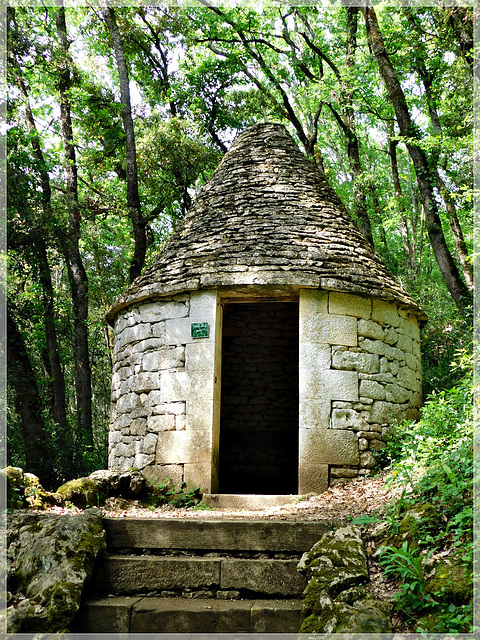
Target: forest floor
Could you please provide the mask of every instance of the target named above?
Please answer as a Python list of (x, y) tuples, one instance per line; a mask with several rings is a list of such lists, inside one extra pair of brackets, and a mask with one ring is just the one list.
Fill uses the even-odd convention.
[(385, 473), (375, 477), (358, 479), (345, 484), (332, 487), (322, 494), (304, 496), (288, 505), (266, 508), (262, 510), (243, 510), (233, 509), (229, 510), (194, 508), (177, 508), (168, 504), (153, 508), (140, 507), (139, 501), (110, 498), (102, 509), (105, 517), (191, 518), (212, 519), (224, 518), (235, 519), (256, 519), (261, 518), (272, 519), (313, 521), (321, 519), (332, 520), (340, 524), (344, 524), (353, 519), (363, 515), (371, 515), (396, 496), (385, 485), (384, 479)]

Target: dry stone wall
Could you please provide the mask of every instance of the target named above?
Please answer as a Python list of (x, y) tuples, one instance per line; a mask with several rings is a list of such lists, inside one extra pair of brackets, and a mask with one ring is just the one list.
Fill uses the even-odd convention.
[[(115, 332), (111, 427), (109, 437), (109, 468), (117, 469), (140, 468), (151, 482), (169, 477), (177, 483), (184, 481), (210, 490), (214, 415), (215, 373), (215, 349), (217, 297), (215, 291), (180, 295), (135, 306), (118, 315), (115, 325)], [(191, 323), (209, 323), (209, 336), (200, 339), (191, 337)]]
[(399, 307), (395, 303), (343, 293), (303, 290), (300, 300), (300, 492), (316, 491), (349, 478), (367, 474), (374, 465), (374, 452), (383, 448), (383, 438), (397, 418), (416, 418), (421, 404), (421, 374), (420, 335), (417, 319), (411, 312)]
[[(298, 493), (321, 492), (331, 484), (368, 473), (374, 464), (374, 453), (383, 447), (383, 438), (397, 418), (416, 418), (421, 401), (420, 333), (415, 312), (395, 303), (353, 294), (302, 288), (299, 293), (298, 374)], [(172, 296), (137, 304), (117, 314), (115, 326), (114, 366), (109, 457), (109, 468), (121, 470), (136, 467), (152, 482), (170, 477), (175, 481), (199, 486), (204, 491), (217, 491), (218, 485), (217, 472), (221, 453), (220, 398), (222, 353), (221, 298), (216, 289)], [(208, 337), (192, 338), (191, 323), (209, 323)]]

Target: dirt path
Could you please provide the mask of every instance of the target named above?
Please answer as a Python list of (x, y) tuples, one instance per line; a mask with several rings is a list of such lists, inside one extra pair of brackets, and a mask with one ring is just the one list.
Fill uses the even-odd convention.
[(334, 520), (340, 524), (362, 515), (370, 515), (391, 499), (394, 495), (386, 488), (383, 476), (372, 478), (364, 478), (352, 481), (344, 485), (338, 485), (319, 495), (306, 496), (295, 504), (258, 510), (200, 510), (180, 508), (174, 508), (168, 505), (156, 508), (141, 508), (136, 500), (126, 501), (113, 498), (108, 500), (102, 510), (105, 517), (182, 518), (212, 518), (247, 519), (260, 518), (310, 521), (323, 519)]

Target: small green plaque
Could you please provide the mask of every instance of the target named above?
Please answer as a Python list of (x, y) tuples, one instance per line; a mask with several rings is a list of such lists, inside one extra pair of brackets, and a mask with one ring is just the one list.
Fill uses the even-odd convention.
[(191, 323), (191, 338), (209, 338), (209, 323), (206, 322), (202, 323)]

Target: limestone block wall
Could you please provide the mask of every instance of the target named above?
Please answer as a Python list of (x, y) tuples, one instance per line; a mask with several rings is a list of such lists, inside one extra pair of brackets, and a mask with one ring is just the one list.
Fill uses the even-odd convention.
[[(299, 291), (298, 332), (298, 447), (292, 447), (293, 464), (298, 466), (298, 490), (300, 494), (325, 491), (329, 485), (368, 473), (374, 464), (374, 453), (383, 447), (383, 438), (397, 418), (416, 418), (421, 402), (421, 366), (418, 322), (412, 312), (394, 303), (352, 294), (306, 289)], [(115, 469), (139, 468), (153, 481), (170, 477), (175, 481), (199, 486), (204, 491), (217, 491), (219, 462), (222, 360), (222, 301), (218, 292), (210, 290), (189, 293), (137, 304), (119, 313), (115, 325), (114, 365), (111, 426), (109, 440), (109, 467)], [(209, 323), (208, 337), (194, 338), (191, 334), (191, 323)], [(269, 348), (271, 355), (283, 350), (281, 346)], [(233, 431), (242, 430), (236, 416)], [(247, 429), (241, 434), (244, 441), (250, 437)], [(281, 335), (286, 325), (274, 330)], [(233, 394), (238, 391), (234, 375)], [(268, 447), (274, 450), (275, 438)], [(266, 330), (272, 335), (273, 325)]]
[(421, 404), (421, 367), (419, 326), (416, 318), (408, 311), (399, 307), (395, 303), (335, 292), (304, 290), (300, 293), (300, 416), (299, 493), (324, 490), (331, 484), (364, 474), (374, 465), (373, 452), (383, 448), (382, 438), (397, 418), (416, 418)]
[[(216, 368), (220, 358), (216, 356), (218, 337), (222, 333), (218, 329), (217, 296), (215, 292), (195, 292), (154, 301), (132, 307), (116, 316), (115, 331), (111, 424), (109, 438), (109, 467), (115, 469), (140, 468), (153, 481), (170, 477), (176, 482), (184, 481), (210, 491), (216, 479), (212, 475), (212, 463), (218, 447), (218, 419), (214, 407), (218, 405), (219, 373)], [(209, 337), (191, 338), (191, 323), (209, 323)]]

